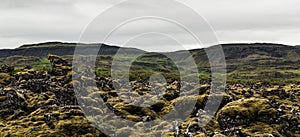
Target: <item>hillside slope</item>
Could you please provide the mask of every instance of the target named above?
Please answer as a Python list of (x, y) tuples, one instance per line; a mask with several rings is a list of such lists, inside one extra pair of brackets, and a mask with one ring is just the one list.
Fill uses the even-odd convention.
[[(49, 42), (47, 43), (34, 44), (28, 45), (24, 45), (16, 49), (10, 49), (0, 50), (0, 64), (10, 64), (20, 68), (27, 64), (40, 67), (47, 67), (47, 63), (44, 58), (49, 54), (53, 54), (66, 57), (70, 62), (75, 49), (76, 47), (82, 53), (87, 55), (91, 51), (99, 50), (97, 64), (96, 64), (99, 69), (98, 73), (107, 76), (109, 76), (114, 55), (121, 49), (127, 53), (120, 56), (125, 58), (124, 62), (128, 61), (138, 54), (143, 54), (133, 61), (131, 68), (132, 72), (137, 72), (143, 74), (148, 73), (163, 72), (174, 77), (178, 77), (179, 73), (178, 68), (166, 55), (179, 56), (183, 51), (171, 52), (162, 54), (153, 52), (146, 52), (138, 49), (113, 46), (102, 44), (81, 44), (71, 43)], [(225, 44), (221, 45), (225, 54), (226, 62), (226, 67), (229, 80), (236, 81), (251, 81), (270, 80), (277, 82), (291, 82), (298, 81), (300, 76), (300, 72), (298, 69), (300, 66), (300, 50), (299, 46), (291, 46), (279, 44), (263, 43), (238, 43), (234, 44)], [(193, 57), (197, 65), (199, 72), (201, 78), (210, 78), (210, 65), (206, 54), (205, 49), (194, 49), (189, 51)], [(186, 57), (183, 57), (180, 62), (187, 62)], [(134, 73), (133, 76), (137, 76)]]
[[(32, 44), (20, 46), (19, 48), (13, 49), (4, 49), (0, 50), (0, 58), (15, 56), (28, 56), (43, 57), (47, 57), (48, 54), (53, 54), (61, 56), (69, 55), (73, 55), (76, 47), (80, 52), (81, 50), (83, 54), (85, 50), (86, 51), (95, 50), (99, 50), (99, 54), (104, 55), (112, 55), (116, 53), (120, 47), (114, 46), (110, 46), (103, 44), (90, 44), (72, 43), (52, 42), (45, 42), (47, 43)], [(143, 52), (142, 50), (131, 48), (124, 48), (130, 53), (138, 53)], [(100, 49), (98, 48), (101, 47)]]

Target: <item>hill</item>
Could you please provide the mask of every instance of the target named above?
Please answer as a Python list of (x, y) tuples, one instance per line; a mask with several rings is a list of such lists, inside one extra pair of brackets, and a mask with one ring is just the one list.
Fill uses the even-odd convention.
[[(41, 68), (49, 66), (49, 62), (44, 61), (48, 54), (53, 54), (63, 56), (71, 61), (75, 48), (79, 48), (80, 53), (88, 55), (90, 50), (99, 50), (97, 64), (98, 70), (97, 72), (99, 75), (110, 76), (111, 65), (113, 60), (113, 56), (121, 49), (126, 52), (126, 55), (120, 55), (125, 58), (124, 62), (128, 61), (138, 54), (144, 54), (138, 57), (132, 64), (131, 69), (134, 74), (132, 79), (136, 79), (141, 78), (136, 73), (143, 75), (147, 73), (149, 75), (156, 72), (162, 72), (171, 77), (179, 77), (179, 69), (166, 55), (179, 56), (182, 51), (172, 52), (162, 54), (153, 52), (146, 52), (142, 50), (134, 48), (127, 48), (102, 44), (92, 44), (52, 42), (46, 42), (48, 43), (31, 44), (18, 47), (20, 48), (0, 50), (0, 64), (11, 64), (19, 68), (21, 68), (27, 64), (29, 64)], [(294, 82), (299, 80), (300, 74), (299, 68), (300, 50), (299, 46), (291, 46), (279, 44), (265, 43), (235, 43), (233, 44), (222, 44), (226, 60), (226, 66), (229, 82), (242, 81), (246, 82), (251, 81), (271, 80), (273, 82)], [(199, 71), (199, 75), (202, 79), (206, 79), (210, 77), (210, 67), (207, 56), (204, 49), (193, 49), (189, 51), (193, 57), (197, 65)], [(186, 57), (184, 57), (179, 61), (186, 62)]]
[[(112, 55), (116, 53), (120, 47), (115, 46), (111, 46), (104, 44), (97, 44), (99, 43), (92, 44), (72, 43), (52, 42), (45, 42), (47, 43), (31, 44), (23, 45), (18, 48), (14, 49), (4, 49), (0, 50), (0, 58), (2, 58), (14, 56), (26, 56), (43, 57), (47, 57), (48, 54), (53, 54), (61, 56), (69, 55), (73, 55), (74, 53), (75, 48), (79, 48), (77, 49), (83, 52), (81, 53), (85, 53), (84, 51), (94, 50), (98, 50), (100, 46), (99, 54), (104, 55)], [(131, 48), (123, 48), (125, 49), (130, 53), (138, 53), (143, 52), (142, 50)]]

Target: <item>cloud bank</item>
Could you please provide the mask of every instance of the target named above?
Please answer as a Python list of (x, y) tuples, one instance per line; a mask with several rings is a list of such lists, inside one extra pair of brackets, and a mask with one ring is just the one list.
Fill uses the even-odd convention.
[[(240, 0), (228, 0), (224, 1), (216, 0), (177, 0), (194, 10), (207, 20), (214, 30), (220, 42), (220, 43), (241, 42), (268, 42), (295, 45), (300, 43), (300, 8), (298, 8), (300, 1), (292, 0)], [(50, 41), (54, 41), (77, 42), (82, 32), (90, 22), (102, 12), (121, 1), (119, 0), (25, 0), (2, 0), (0, 7), (0, 48), (15, 48), (23, 44)], [(136, 25), (134, 29), (128, 29), (122, 33), (125, 37), (129, 34), (144, 29), (149, 29), (149, 26)], [(141, 5), (148, 6), (142, 3), (133, 3), (123, 8), (127, 8), (134, 12), (140, 10)], [(145, 46), (152, 46), (150, 44), (153, 39), (145, 36)], [(189, 16), (180, 13), (180, 10), (173, 9), (174, 15), (179, 16)], [(198, 48), (192, 45), (187, 39), (185, 44), (187, 48)], [(168, 30), (168, 25), (160, 24), (154, 25), (163, 29)], [(172, 45), (165, 44), (166, 51), (172, 48)], [(114, 43), (112, 40), (111, 44), (119, 45), (123, 43)], [(108, 24), (114, 19), (104, 21)], [(162, 45), (165, 43), (157, 42), (152, 42)], [(143, 44), (138, 47), (143, 49)], [(193, 24), (193, 19), (189, 21)], [(122, 35), (118, 37), (122, 39)], [(150, 35), (154, 38), (156, 36)], [(175, 34), (180, 36), (181, 34)], [(140, 37), (139, 41), (142, 41)]]

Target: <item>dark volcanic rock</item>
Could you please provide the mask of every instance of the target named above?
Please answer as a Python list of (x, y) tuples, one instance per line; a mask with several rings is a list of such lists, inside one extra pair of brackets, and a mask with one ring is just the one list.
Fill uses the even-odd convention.
[(3, 88), (5, 89), (0, 89), (0, 111), (1, 117), (5, 119), (6, 118), (14, 114), (14, 113), (18, 113), (20, 111), (26, 111), (27, 107), (27, 104), (24, 97), (21, 93), (19, 93), (13, 89), (11, 88)]
[(12, 66), (10, 66), (6, 64), (5, 64), (1, 66), (0, 71), (1, 73), (5, 73), (12, 74), (13, 70), (14, 72), (14, 67)]

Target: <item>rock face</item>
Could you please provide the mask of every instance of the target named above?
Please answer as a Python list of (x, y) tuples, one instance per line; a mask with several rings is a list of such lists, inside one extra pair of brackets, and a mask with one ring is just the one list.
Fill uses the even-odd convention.
[[(83, 64), (80, 70), (72, 71), (72, 67), (69, 62), (58, 56), (49, 54), (48, 58), (52, 64), (50, 70), (37, 71), (28, 66), (22, 69), (18, 72), (13, 72), (14, 68), (8, 65), (3, 65), (0, 69), (0, 136), (106, 136), (92, 124), (88, 120), (88, 116), (94, 116), (96, 120), (108, 122), (104, 128), (108, 130), (118, 129), (113, 136), (184, 136), (188, 137), (193, 136), (271, 136), (300, 136), (300, 85), (283, 85), (279, 86), (265, 83), (248, 84), (244, 83), (227, 85), (225, 93), (214, 94), (210, 94), (210, 83), (204, 83), (200, 85), (194, 85), (191, 83), (186, 83), (184, 88), (179, 81), (171, 80), (164, 84), (158, 83), (150, 83), (146, 81), (133, 81), (128, 85), (122, 81), (104, 77), (99, 77), (93, 78), (89, 76), (81, 76), (72, 81), (73, 74), (85, 73), (91, 69)], [(222, 99), (216, 115), (212, 117), (209, 117), (210, 112), (205, 110), (205, 106), (209, 98), (213, 105), (220, 99)], [(160, 119), (165, 115), (171, 113), (171, 118), (183, 115), (189, 116), (184, 120), (180, 120), (174, 119), (171, 123), (164, 119), (156, 125), (148, 125), (149, 121)], [(133, 122), (133, 128), (122, 126), (122, 123), (115, 123), (115, 116), (111, 116), (104, 113), (109, 110), (113, 111), (115, 115)], [(186, 112), (186, 108), (182, 107), (174, 107), (190, 104), (195, 101), (194, 107), (192, 112)], [(84, 87), (86, 92), (76, 91), (80, 93), (75, 93), (74, 88), (75, 83), (80, 87)], [(96, 82), (97, 88), (90, 85), (83, 85), (84, 81)], [(97, 107), (100, 100), (104, 101), (106, 107), (102, 108)], [(161, 92), (156, 95), (152, 90)], [(80, 109), (78, 104), (86, 106)], [(109, 123), (113, 123), (116, 127), (111, 127)], [(141, 127), (148, 127), (146, 132)], [(181, 93), (185, 93), (185, 96), (180, 96)], [(136, 106), (142, 102), (144, 105)], [(83, 111), (88, 112), (86, 115)], [(196, 95), (190, 93), (195, 93), (196, 90)]]

